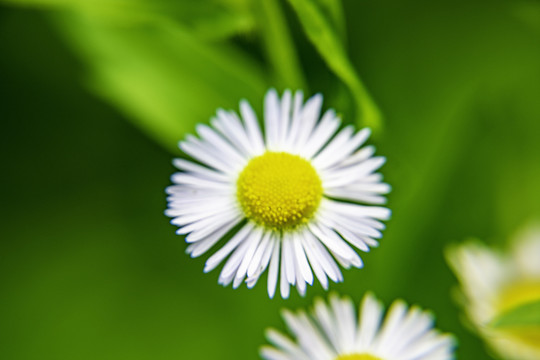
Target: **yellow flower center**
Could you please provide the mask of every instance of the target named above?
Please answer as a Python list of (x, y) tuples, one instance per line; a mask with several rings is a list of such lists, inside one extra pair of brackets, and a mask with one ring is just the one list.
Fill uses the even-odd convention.
[[(540, 300), (540, 279), (533, 279), (529, 280), (524, 280), (510, 284), (502, 290), (496, 305), (497, 310), (500, 314), (517, 306), (534, 301)], [(540, 326), (521, 326), (519, 327), (513, 327), (502, 330), (506, 336), (515, 340), (516, 341), (526, 344), (540, 351)]]
[(500, 293), (496, 308), (498, 311), (503, 312), (511, 309), (517, 306), (533, 301), (540, 300), (540, 279), (531, 279), (529, 280), (523, 280), (512, 283), (503, 288)]
[(335, 360), (383, 360), (379, 358), (369, 354), (364, 353), (362, 354), (351, 354), (338, 356)]
[(252, 220), (259, 224), (271, 229), (278, 230), (291, 229), (308, 221), (314, 213), (320, 202), (323, 192), (321, 180), (312, 165), (306, 160), (298, 156), (282, 152), (268, 152), (251, 160), (240, 174), (237, 183), (237, 197), (247, 218)]

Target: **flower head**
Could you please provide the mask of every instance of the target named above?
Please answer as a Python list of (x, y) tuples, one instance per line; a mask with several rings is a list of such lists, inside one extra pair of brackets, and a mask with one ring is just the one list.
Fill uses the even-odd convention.
[(218, 281), (225, 286), (232, 282), (235, 288), (245, 281), (249, 287), (254, 286), (263, 272), (268, 268), (268, 294), (273, 297), (279, 279), (281, 295), (288, 298), (290, 285), (295, 285), (301, 294), (305, 294), (306, 284), (312, 284), (315, 276), (326, 289), (329, 279), (336, 282), (343, 279), (336, 261), (345, 268), (362, 266), (362, 261), (353, 247), (367, 252), (371, 246), (377, 246), (384, 224), (380, 222), (389, 218), (391, 211), (378, 205), (385, 203), (384, 195), (391, 189), (376, 171), (386, 160), (382, 157), (373, 157), (374, 150), (372, 146), (361, 147), (371, 133), (367, 128), (355, 133), (351, 125), (340, 130), (340, 121), (333, 110), (327, 110), (319, 120), (323, 96), (315, 95), (304, 104), (302, 92), (286, 91), (280, 100), (275, 90), (270, 90), (264, 99), (264, 132), (260, 127), (254, 111), (246, 101), (240, 101), (240, 116), (232, 111), (219, 110), (209, 126), (200, 125), (196, 128), (199, 137), (189, 136), (178, 145), (191, 159), (176, 159), (174, 164), (180, 171), (172, 176), (173, 185), (168, 187), (168, 208), (166, 213), (179, 228), (176, 233), (186, 235), (187, 251), (193, 257), (200, 256), (221, 241), (224, 245), (206, 261), (205, 273), (226, 261)]
[(295, 341), (273, 329), (267, 330), (267, 338), (275, 346), (266, 346), (261, 349), (262, 358), (269, 360), (432, 360), (453, 359), (454, 342), (452, 337), (433, 329), (433, 319), (431, 315), (417, 307), (408, 308), (403, 301), (398, 300), (393, 303), (384, 321), (382, 319), (384, 313), (382, 305), (370, 294), (366, 294), (361, 305), (359, 317), (357, 322), (353, 302), (346, 298), (340, 298), (335, 294), (330, 296), (329, 305), (320, 299), (316, 300), (311, 316), (300, 310), (295, 314), (285, 310), (283, 316), (288, 327), (294, 336)]
[(511, 251), (505, 252), (489, 248), (478, 241), (471, 241), (450, 249), (447, 254), (448, 261), (461, 284), (461, 289), (465, 299), (463, 305), (472, 325), (491, 347), (506, 359), (525, 360), (535, 360), (540, 359), (540, 327), (499, 329), (493, 328), (490, 324), (497, 316), (517, 306), (540, 300), (540, 226), (530, 226), (525, 228), (513, 239)]

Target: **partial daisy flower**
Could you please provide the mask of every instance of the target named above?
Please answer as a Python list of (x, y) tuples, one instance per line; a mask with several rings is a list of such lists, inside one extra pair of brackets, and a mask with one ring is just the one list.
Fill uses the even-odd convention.
[(339, 130), (341, 120), (331, 108), (319, 119), (323, 96), (315, 95), (304, 104), (302, 92), (285, 91), (281, 100), (275, 90), (269, 90), (264, 101), (264, 133), (260, 128), (255, 112), (245, 100), (240, 102), (240, 117), (233, 111), (218, 110), (210, 126), (202, 125), (197, 126), (198, 137), (190, 135), (178, 145), (193, 160), (177, 159), (173, 162), (180, 171), (172, 176), (173, 185), (165, 189), (169, 195), (166, 215), (172, 217), (171, 223), (178, 226), (177, 234), (186, 235), (187, 251), (192, 257), (200, 256), (223, 239), (222, 247), (207, 260), (204, 271), (208, 273), (225, 260), (218, 282), (226, 286), (232, 282), (234, 289), (245, 281), (250, 288), (254, 286), (263, 272), (268, 268), (268, 295), (273, 298), (279, 280), (282, 298), (289, 297), (289, 285), (295, 285), (301, 295), (305, 294), (307, 284), (312, 284), (315, 276), (326, 290), (330, 278), (334, 282), (342, 281), (342, 274), (335, 261), (345, 268), (363, 266), (362, 260), (353, 247), (366, 252), (378, 243), (384, 224), (380, 221), (389, 219), (390, 212), (387, 208), (373, 205), (383, 204), (390, 187), (382, 181), (382, 176), (375, 172), (385, 161), (384, 157), (374, 157), (374, 146), (361, 147), (371, 133), (368, 128), (355, 133), (351, 125)]
[(477, 241), (470, 241), (458, 246), (451, 248), (447, 252), (447, 259), (461, 285), (463, 307), (474, 329), (486, 340), (487, 344), (505, 359), (524, 360), (540, 360), (540, 327), (496, 329), (489, 325), (497, 316), (517, 306), (540, 300), (540, 225), (525, 227), (512, 241), (510, 250), (506, 252), (492, 249)]
[(393, 302), (383, 322), (384, 308), (372, 294), (366, 294), (361, 305), (359, 317), (357, 322), (353, 301), (347, 298), (340, 298), (333, 293), (327, 305), (322, 299), (317, 299), (310, 316), (303, 311), (295, 313), (284, 311), (283, 316), (287, 326), (294, 336), (295, 341), (273, 329), (267, 330), (266, 336), (273, 346), (264, 346), (261, 350), (261, 356), (268, 360), (440, 360), (453, 359), (454, 340), (451, 335), (441, 333), (433, 327), (433, 315), (414, 306), (409, 309), (403, 301), (397, 300)]

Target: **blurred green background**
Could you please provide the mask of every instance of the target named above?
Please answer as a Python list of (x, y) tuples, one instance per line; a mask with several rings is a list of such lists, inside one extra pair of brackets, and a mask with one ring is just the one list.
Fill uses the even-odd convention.
[[(184, 254), (185, 244), (163, 213), (166, 206), (164, 189), (169, 183), (176, 142), (198, 122), (208, 120), (217, 107), (236, 108), (239, 98), (248, 98), (259, 110), (266, 87), (305, 88), (307, 93), (323, 92), (326, 106), (335, 106), (347, 122), (377, 126), (372, 141), (388, 160), (382, 171), (393, 189), (388, 202), (393, 214), (380, 247), (363, 256), (365, 269), (344, 271), (345, 281), (330, 288), (359, 301), (366, 290), (372, 290), (388, 304), (397, 296), (435, 311), (438, 327), (459, 338), (458, 358), (491, 359), (481, 343), (465, 326), (452, 296), (456, 282), (442, 258), (445, 245), (471, 236), (502, 246), (519, 226), (540, 214), (540, 1), (344, 1), (342, 7), (335, 1), (211, 0), (203, 1), (133, 0), (5, 0), (0, 6), (0, 154), (1, 158), (0, 291), (0, 358), (8, 360), (39, 359), (256, 359), (266, 326), (284, 328), (278, 311), (284, 307), (309, 307), (315, 295), (327, 296), (318, 284), (308, 289), (305, 299), (294, 293), (289, 301), (267, 299), (264, 277), (254, 290), (223, 288), (217, 284), (218, 271), (202, 274), (205, 257), (193, 260)], [(368, 89), (383, 117), (379, 126), (378, 110), (364, 90)]]

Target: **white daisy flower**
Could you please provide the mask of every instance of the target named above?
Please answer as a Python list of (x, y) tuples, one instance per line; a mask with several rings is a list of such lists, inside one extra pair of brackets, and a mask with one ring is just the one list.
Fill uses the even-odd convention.
[(265, 335), (274, 346), (264, 346), (261, 350), (261, 356), (268, 360), (438, 360), (453, 359), (454, 338), (447, 334), (442, 334), (433, 328), (433, 318), (431, 314), (414, 306), (409, 309), (403, 301), (398, 300), (393, 303), (383, 322), (382, 318), (384, 313), (383, 305), (370, 294), (366, 294), (361, 305), (359, 317), (357, 321), (353, 302), (347, 298), (340, 298), (335, 294), (330, 296), (328, 305), (321, 299), (316, 300), (311, 316), (300, 310), (295, 314), (285, 310), (283, 316), (288, 328), (294, 336), (295, 341), (273, 329), (269, 329)]
[(499, 315), (517, 306), (540, 299), (540, 226), (530, 226), (523, 229), (512, 241), (512, 249), (508, 252), (496, 251), (477, 241), (470, 241), (462, 245), (450, 249), (447, 253), (447, 258), (459, 281), (464, 296), (463, 305), (469, 319), (476, 331), (487, 341), (488, 345), (506, 359), (521, 360), (540, 360), (540, 327), (495, 329), (488, 325)]
[(226, 286), (232, 282), (234, 289), (245, 281), (252, 288), (268, 267), (268, 291), (270, 298), (274, 295), (279, 277), (281, 295), (286, 299), (289, 295), (289, 285), (295, 285), (301, 294), (305, 294), (307, 284), (312, 284), (315, 276), (326, 290), (329, 278), (335, 282), (342, 281), (342, 274), (335, 261), (345, 268), (362, 266), (362, 261), (354, 248), (364, 251), (377, 244), (385, 225), (380, 221), (389, 219), (390, 212), (386, 207), (365, 205), (383, 204), (390, 187), (382, 181), (382, 176), (375, 172), (385, 161), (385, 157), (373, 157), (374, 146), (361, 147), (371, 133), (368, 128), (355, 133), (351, 125), (339, 131), (340, 119), (333, 110), (327, 110), (319, 121), (323, 96), (315, 95), (304, 104), (302, 92), (285, 91), (281, 100), (275, 90), (269, 90), (264, 100), (264, 133), (260, 127), (254, 111), (246, 101), (240, 101), (240, 117), (233, 111), (218, 110), (210, 126), (200, 125), (196, 129), (199, 137), (189, 136), (178, 145), (192, 160), (176, 159), (173, 164), (182, 171), (171, 176), (174, 184), (166, 189), (169, 196), (166, 214), (173, 218), (171, 223), (178, 226), (177, 234), (186, 234), (187, 252), (193, 257), (200, 256), (224, 238), (223, 246), (206, 261), (204, 272), (209, 272), (225, 260), (218, 282)]

